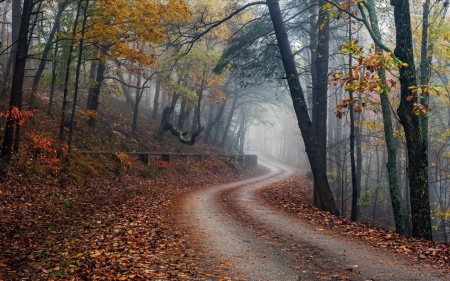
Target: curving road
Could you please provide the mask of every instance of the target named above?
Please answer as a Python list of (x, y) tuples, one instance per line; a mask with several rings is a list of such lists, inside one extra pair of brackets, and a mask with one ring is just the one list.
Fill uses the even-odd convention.
[(268, 168), (269, 172), (265, 175), (233, 183), (216, 186), (187, 193), (178, 202), (179, 209), (176, 215), (178, 222), (188, 229), (192, 239), (197, 241), (206, 253), (219, 262), (228, 264), (236, 277), (247, 280), (277, 280), (281, 281), (296, 280), (449, 280), (434, 274), (430, 269), (407, 260), (398, 255), (347, 239), (332, 230), (320, 229), (300, 219), (270, 207), (257, 194), (258, 189), (291, 176), (295, 171), (291, 168), (259, 156), (258, 160), (260, 164)]

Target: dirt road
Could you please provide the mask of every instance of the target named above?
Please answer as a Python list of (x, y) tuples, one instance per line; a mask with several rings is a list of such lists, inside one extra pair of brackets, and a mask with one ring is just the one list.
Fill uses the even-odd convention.
[(258, 189), (291, 176), (295, 171), (290, 167), (259, 157), (258, 162), (270, 171), (265, 175), (234, 183), (211, 187), (186, 194), (179, 200), (179, 213), (175, 215), (184, 228), (189, 229), (190, 239), (196, 240), (199, 245), (215, 262), (228, 265), (233, 276), (246, 280), (380, 280), (450, 280), (450, 278), (440, 277), (430, 269), (405, 259), (401, 256), (347, 239), (334, 231), (320, 228), (300, 219), (281, 212), (269, 206), (257, 194)]

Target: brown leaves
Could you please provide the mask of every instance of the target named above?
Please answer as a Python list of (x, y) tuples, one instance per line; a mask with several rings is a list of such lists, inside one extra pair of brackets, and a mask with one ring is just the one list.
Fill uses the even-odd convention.
[(426, 263), (437, 269), (443, 269), (448, 272), (450, 271), (450, 246), (444, 243), (413, 239), (413, 238), (380, 228), (372, 228), (367, 224), (352, 222), (340, 217), (333, 216), (328, 213), (322, 211), (311, 205), (312, 199), (312, 182), (303, 176), (297, 176), (285, 181), (274, 184), (266, 188), (263, 192), (265, 199), (279, 208), (296, 215), (320, 226), (325, 226), (336, 229), (343, 235), (348, 236), (363, 241), (376, 247), (388, 249), (396, 253), (407, 255), (411, 258), (422, 263)]
[[(196, 174), (183, 177), (175, 173), (167, 173), (153, 180), (145, 180), (139, 177), (126, 175), (118, 178), (107, 176), (87, 180), (85, 185), (67, 185), (63, 190), (56, 186), (37, 186), (33, 188), (15, 182), (16, 188), (5, 188), (0, 201), (1, 214), (12, 214), (7, 216), (0, 216), (0, 228), (5, 230), (0, 233), (0, 280), (27, 278), (35, 280), (201, 280), (208, 272), (204, 273), (200, 263), (203, 258), (192, 250), (183, 233), (178, 232), (168, 216), (173, 196), (191, 188), (209, 184), (225, 182), (238, 177), (220, 171), (210, 172), (206, 169), (201, 171), (202, 175)], [(195, 160), (191, 159), (190, 165), (194, 165)], [(219, 280), (225, 278), (212, 275)]]

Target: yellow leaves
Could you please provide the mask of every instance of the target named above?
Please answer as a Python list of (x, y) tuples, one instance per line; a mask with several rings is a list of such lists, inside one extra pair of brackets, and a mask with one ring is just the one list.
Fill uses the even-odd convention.
[(109, 55), (114, 58), (122, 58), (134, 62), (138, 62), (143, 65), (151, 66), (155, 61), (151, 54), (147, 54), (141, 50), (137, 50), (133, 43), (137, 41), (146, 43), (147, 48), (163, 43), (170, 35), (166, 27), (168, 23), (176, 22), (189, 23), (191, 15), (187, 4), (180, 0), (158, 1), (142, 0), (138, 1), (118, 0), (114, 1), (106, 0), (99, 0), (94, 8), (93, 15), (89, 19), (88, 26), (92, 27), (86, 31), (86, 40), (91, 43), (99, 44), (105, 46), (110, 46)]

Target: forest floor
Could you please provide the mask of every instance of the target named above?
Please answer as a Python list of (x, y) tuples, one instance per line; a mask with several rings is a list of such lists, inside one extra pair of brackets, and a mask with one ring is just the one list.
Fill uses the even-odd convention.
[(215, 275), (214, 269), (203, 271), (199, 261), (203, 259), (203, 255), (190, 246), (183, 233), (177, 231), (172, 219), (168, 216), (174, 198), (186, 190), (238, 180), (255, 174), (250, 172), (243, 175), (223, 173), (217, 170), (194, 176), (176, 174), (168, 172), (163, 176), (150, 180), (135, 176), (103, 177), (88, 180), (82, 185), (69, 184), (62, 189), (55, 188), (49, 189), (38, 185), (22, 186), (12, 181), (8, 185), (16, 188), (4, 188), (0, 198), (0, 207), (2, 215), (0, 219), (0, 280), (203, 280)]
[[(333, 217), (310, 206), (312, 182), (296, 171), (288, 173), (260, 171), (241, 175), (217, 168), (195, 175), (175, 173), (168, 170), (151, 179), (130, 175), (100, 177), (89, 179), (82, 185), (67, 184), (59, 188), (48, 189), (41, 185), (20, 186), (20, 173), (9, 182), (10, 189), (0, 187), (0, 207), (3, 215), (0, 220), (0, 280), (370, 280), (393, 280), (406, 275), (402, 280), (448, 280), (450, 251), (448, 245), (413, 239), (381, 229), (374, 229), (365, 224), (352, 223), (342, 218)], [(275, 231), (270, 224), (274, 222), (280, 223), (288, 221), (282, 228), (289, 233)], [(329, 254), (328, 246), (342, 244), (343, 250)], [(197, 208), (202, 206), (212, 207), (199, 218)], [(215, 233), (208, 232), (212, 219), (220, 222), (214, 226)], [(212, 200), (201, 197), (210, 192), (218, 192)], [(364, 265), (364, 261), (382, 265), (382, 272), (377, 271), (377, 265)], [(374, 269), (380, 276), (370, 275)], [(248, 213), (249, 208), (260, 214)], [(359, 253), (356, 260), (352, 255)]]
[(243, 280), (449, 280), (449, 245), (413, 239), (386, 230), (371, 228), (367, 224), (353, 223), (339, 217), (335, 217), (320, 211), (310, 205), (312, 190), (311, 181), (286, 166), (269, 162), (260, 157), (259, 161), (269, 168), (269, 173), (255, 178), (231, 184), (227, 184), (191, 192), (176, 202), (173, 215), (182, 229), (188, 234), (187, 238), (202, 252), (208, 257), (209, 264), (217, 264), (229, 270), (223, 272), (229, 278)]

